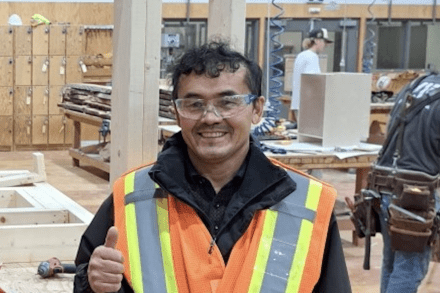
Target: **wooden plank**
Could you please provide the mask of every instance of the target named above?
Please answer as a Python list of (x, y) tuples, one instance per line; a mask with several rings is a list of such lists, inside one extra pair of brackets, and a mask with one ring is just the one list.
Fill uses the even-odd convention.
[(219, 37), (228, 39), (236, 50), (243, 53), (245, 46), (245, 33), (246, 11), (246, 0), (209, 0), (208, 35), (208, 39)]
[[(24, 208), (6, 208), (0, 209), (0, 227), (8, 225), (26, 225), (33, 224), (37, 225), (46, 224), (52, 224), (69, 223), (69, 212), (66, 210), (52, 210), (46, 209)], [(25, 217), (23, 216), (25, 213)]]
[(13, 86), (13, 58), (11, 57), (0, 57), (0, 86)]
[(33, 86), (32, 89), (33, 94), (32, 105), (32, 113), (35, 115), (47, 115), (49, 110), (49, 87), (47, 86)]
[(3, 116), (8, 116), (13, 114), (13, 88), (11, 87), (0, 87), (0, 115)]
[(81, 113), (74, 111), (65, 109), (64, 112), (67, 118), (83, 123), (101, 127), (100, 126), (102, 125), (102, 121), (103, 119), (99, 117), (93, 116), (87, 114)]
[(48, 143), (51, 144), (63, 144), (64, 142), (64, 134), (65, 130), (64, 117), (63, 115), (49, 115), (49, 132)]
[(33, 30), (32, 35), (33, 35), (32, 42), (32, 54), (35, 56), (40, 56), (38, 55), (47, 56), (49, 53), (49, 35), (50, 27), (47, 25), (38, 25), (40, 26), (33, 27), (32, 30)]
[(60, 85), (64, 85), (66, 82), (65, 78), (66, 76), (66, 57), (64, 56), (50, 56), (49, 77), (49, 82), (51, 86)]
[(32, 106), (32, 88), (29, 86), (18, 86), (14, 87), (14, 114), (15, 116), (20, 115), (29, 115), (31, 114)]
[(75, 134), (73, 123), (74, 125), (74, 121), (70, 119), (67, 119), (67, 118), (65, 115), (63, 120), (65, 127), (65, 144), (68, 145), (73, 145), (74, 137), (74, 132)]
[(14, 50), (14, 55), (17, 56), (30, 56), (32, 53), (32, 28), (29, 26), (14, 26), (15, 43)]
[(67, 31), (66, 26), (62, 25), (57, 25), (52, 24), (50, 28), (49, 41), (49, 55), (52, 56), (65, 56), (66, 52), (66, 33)]
[[(106, 162), (105, 163), (99, 155), (95, 155), (87, 154), (81, 152), (76, 149), (70, 149), (69, 151), (69, 155), (73, 158), (78, 160), (82, 164), (90, 165), (104, 171), (108, 173), (110, 173), (110, 164)], [(156, 143), (157, 145), (157, 141), (156, 139)]]
[(12, 146), (13, 128), (13, 120), (12, 116), (0, 116), (0, 123), (1, 127), (0, 132), (0, 146)]
[(142, 163), (154, 161), (157, 156), (158, 121), (160, 64), (160, 55), (162, 12), (162, 0), (116, 0), (114, 4), (115, 22), (114, 36), (115, 40), (114, 54), (112, 100), (112, 108), (119, 110), (112, 113), (111, 171), (110, 178), (111, 184), (125, 171)]
[(13, 28), (10, 26), (1, 25), (3, 26), (0, 26), (0, 39), (2, 40), (0, 43), (0, 56), (12, 57), (13, 55)]
[(32, 84), (35, 85), (48, 85), (49, 77), (49, 59), (48, 55), (42, 56), (35, 56), (34, 54), (33, 58), (32, 71)]
[(48, 142), (48, 127), (49, 119), (48, 115), (34, 115), (32, 121), (32, 144), (35, 145), (46, 145)]
[(25, 56), (16, 56), (15, 59), (15, 85), (18, 86), (27, 86), (31, 85), (32, 69), (32, 58), (29, 54)]

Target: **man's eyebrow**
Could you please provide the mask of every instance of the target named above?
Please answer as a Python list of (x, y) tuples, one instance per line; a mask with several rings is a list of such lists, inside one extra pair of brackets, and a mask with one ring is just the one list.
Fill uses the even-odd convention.
[(182, 98), (200, 98), (200, 95), (196, 93), (190, 92), (186, 93)]
[(230, 96), (237, 95), (238, 93), (232, 90), (226, 90), (222, 92), (218, 95), (223, 96)]

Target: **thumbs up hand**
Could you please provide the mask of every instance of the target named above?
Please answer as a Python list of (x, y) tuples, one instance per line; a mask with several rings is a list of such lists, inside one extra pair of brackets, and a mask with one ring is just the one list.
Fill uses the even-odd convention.
[(91, 289), (97, 293), (116, 292), (121, 288), (121, 284), (123, 277), (124, 268), (123, 264), (124, 260), (121, 252), (115, 249), (118, 238), (118, 231), (116, 227), (111, 227), (108, 231), (104, 245), (97, 247), (93, 252), (89, 262), (88, 273), (88, 278)]

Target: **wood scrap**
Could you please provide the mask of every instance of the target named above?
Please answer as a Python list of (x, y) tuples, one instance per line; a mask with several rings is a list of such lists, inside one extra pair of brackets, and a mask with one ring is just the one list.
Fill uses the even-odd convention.
[(46, 182), (46, 175), (44, 161), (44, 155), (41, 153), (33, 153), (34, 164), (34, 168), (33, 172), (19, 172), (15, 171), (11, 172), (8, 176), (8, 172), (4, 172), (0, 178), (0, 187), (8, 187), (24, 185), (40, 182)]

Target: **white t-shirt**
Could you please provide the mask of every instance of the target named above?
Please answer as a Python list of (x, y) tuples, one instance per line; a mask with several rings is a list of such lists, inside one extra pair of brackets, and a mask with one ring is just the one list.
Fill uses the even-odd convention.
[(297, 55), (294, 65), (293, 76), (291, 107), (289, 107), (293, 110), (298, 110), (299, 108), (300, 95), (301, 77), (302, 73), (320, 73), (319, 59), (318, 54), (310, 50), (306, 50)]

